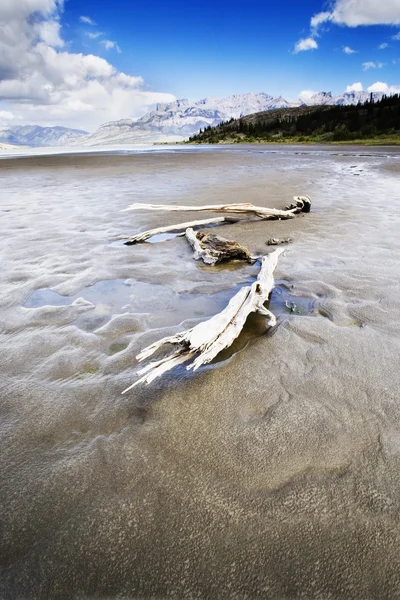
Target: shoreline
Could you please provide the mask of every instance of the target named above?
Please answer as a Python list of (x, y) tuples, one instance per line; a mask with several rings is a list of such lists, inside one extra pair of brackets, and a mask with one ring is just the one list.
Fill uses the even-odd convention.
[(321, 152), (325, 150), (328, 154), (338, 147), (347, 148), (349, 155), (356, 149), (370, 148), (375, 150), (384, 149), (394, 153), (399, 150), (399, 144), (382, 143), (371, 144), (355, 142), (332, 142), (328, 143), (320, 142), (301, 142), (297, 143), (281, 142), (250, 142), (244, 141), (239, 143), (223, 142), (217, 144), (176, 142), (177, 143), (161, 143), (137, 145), (99, 146), (76, 148), (67, 147), (63, 148), (58, 147), (52, 148), (41, 147), (37, 148), (23, 148), (16, 150), (0, 152), (0, 165), (3, 164), (5, 168), (13, 161), (30, 160), (61, 160), (68, 157), (80, 156), (84, 160), (89, 158), (98, 159), (107, 157), (111, 160), (123, 160), (124, 156), (128, 160), (134, 156), (138, 157), (149, 156), (165, 156), (168, 152), (171, 157), (174, 155), (178, 156), (177, 150), (182, 150), (179, 154), (180, 158), (199, 150), (198, 154), (204, 154), (203, 150), (214, 151), (222, 155), (222, 150), (230, 151), (236, 149), (247, 149), (263, 147), (268, 147), (286, 150), (290, 153), (291, 149), (299, 150), (302, 146), (309, 151)]
[(308, 146), (312, 145), (337, 146), (349, 145), (354, 146), (391, 146), (395, 147), (400, 145), (400, 137), (397, 139), (375, 139), (339, 141), (309, 140), (304, 140), (300, 141), (296, 140), (276, 140), (272, 141), (256, 140), (248, 140), (244, 139), (239, 141), (234, 139), (230, 139), (225, 141), (215, 142), (211, 143), (207, 142), (176, 142), (176, 145), (211, 146), (236, 145), (248, 144), (249, 145), (301, 145)]

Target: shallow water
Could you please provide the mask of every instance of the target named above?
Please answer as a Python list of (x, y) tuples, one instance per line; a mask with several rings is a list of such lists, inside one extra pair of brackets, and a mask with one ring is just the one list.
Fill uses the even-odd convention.
[[(8, 159), (0, 161), (1, 274), (0, 279), (0, 456), (0, 598), (174, 597), (197, 598), (400, 598), (400, 426), (399, 385), (400, 327), (399, 152), (390, 148), (245, 147), (170, 149)], [(136, 354), (152, 341), (191, 326), (221, 310), (240, 287), (254, 281), (259, 266), (236, 263), (210, 268), (195, 262), (185, 239), (177, 236), (131, 246), (113, 242), (120, 236), (187, 219), (186, 215), (120, 211), (133, 202), (196, 204), (245, 201), (282, 208), (294, 194), (310, 194), (314, 210), (291, 221), (243, 223), (216, 228), (225, 237), (236, 239), (257, 256), (271, 250), (265, 243), (272, 237), (293, 237), (293, 242), (279, 262), (270, 307), (278, 316), (279, 326), (270, 332), (261, 317), (252, 314), (241, 337), (212, 363), (193, 375), (180, 367), (153, 384), (122, 397), (121, 392), (136, 379)]]

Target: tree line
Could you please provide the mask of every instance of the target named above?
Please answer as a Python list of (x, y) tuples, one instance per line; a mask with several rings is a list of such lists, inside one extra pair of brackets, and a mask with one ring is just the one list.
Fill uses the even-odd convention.
[(372, 94), (368, 101), (349, 106), (340, 105), (313, 107), (307, 112), (300, 113), (293, 109), (269, 111), (236, 119), (231, 119), (213, 127), (209, 126), (190, 138), (188, 142), (201, 142), (216, 143), (225, 139), (236, 138), (240, 140), (262, 139), (269, 140), (279, 137), (288, 138), (292, 137), (301, 138), (320, 138), (325, 141), (343, 141), (355, 139), (370, 138), (384, 134), (400, 134), (400, 95), (383, 96), (380, 100), (375, 101)]

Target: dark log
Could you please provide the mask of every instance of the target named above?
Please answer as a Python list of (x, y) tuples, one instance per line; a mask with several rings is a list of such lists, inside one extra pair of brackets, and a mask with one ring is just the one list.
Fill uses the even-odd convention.
[(257, 257), (252, 257), (247, 249), (236, 242), (229, 240), (205, 230), (195, 232), (190, 227), (186, 232), (186, 237), (194, 251), (194, 256), (195, 260), (201, 259), (207, 264), (214, 265), (229, 260), (240, 260), (252, 263), (256, 261)]

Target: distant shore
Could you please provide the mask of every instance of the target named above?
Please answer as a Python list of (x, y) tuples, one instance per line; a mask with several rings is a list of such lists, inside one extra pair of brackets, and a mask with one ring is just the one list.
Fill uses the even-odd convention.
[(374, 146), (396, 146), (400, 145), (400, 136), (394, 137), (383, 137), (352, 140), (336, 141), (330, 141), (319, 138), (317, 139), (311, 137), (304, 139), (304, 136), (297, 138), (286, 138), (270, 140), (265, 140), (246, 138), (239, 140), (237, 138), (225, 139), (226, 140), (211, 143), (207, 141), (201, 142), (176, 142), (177, 145), (221, 145), (246, 144), (269, 145), (274, 145), (278, 144), (283, 145), (331, 145), (336, 146), (351, 145)]

